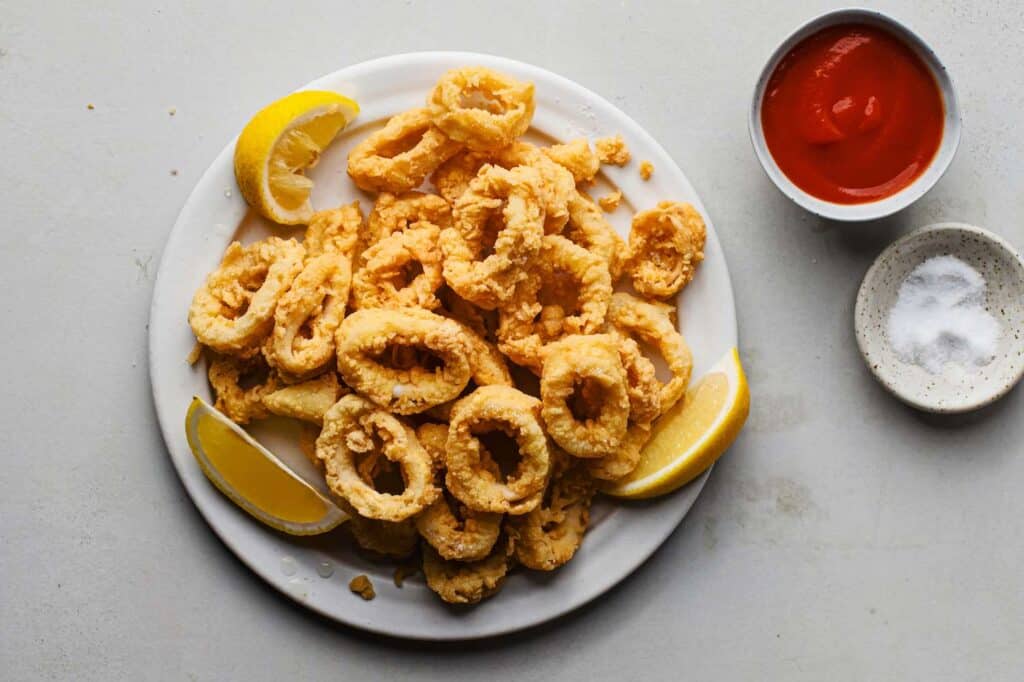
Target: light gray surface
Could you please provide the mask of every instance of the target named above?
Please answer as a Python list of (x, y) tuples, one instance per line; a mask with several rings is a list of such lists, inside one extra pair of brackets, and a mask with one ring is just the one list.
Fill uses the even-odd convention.
[[(1022, 246), (1023, 110), (1024, 35), (1018, 3), (880, 3), (922, 33), (951, 68), (966, 116), (962, 147), (947, 176), (916, 207), (879, 225), (841, 228), (812, 219), (788, 203), (763, 175), (750, 149), (745, 122), (749, 93), (762, 61), (783, 35), (830, 4), (792, 1), (721, 8), (719, 3), (520, 3), (334, 2), (313, 5), (224, 3), (213, 6), (0, 2), (0, 185), (5, 204), (0, 259), (7, 386), (0, 404), (0, 670), (4, 679), (358, 680), (409, 675), (450, 679), (727, 679), (732, 680), (1015, 679), (1024, 667), (1024, 594), (1019, 586), (1024, 553), (1024, 424), (1020, 389), (984, 412), (955, 419), (920, 416), (888, 396), (863, 367), (852, 336), (852, 305), (862, 273), (886, 244), (912, 227), (944, 219), (984, 225)], [(686, 171), (715, 219), (734, 275), (743, 348), (754, 397), (750, 422), (682, 526), (645, 567), (599, 602), (535, 632), (467, 646), (436, 647), (381, 641), (325, 622), (264, 588), (208, 531), (173, 474), (153, 419), (146, 370), (146, 320), (156, 261), (177, 212), (205, 166), (258, 107), (315, 76), (372, 56), (431, 48), (481, 50), (529, 61), (563, 74), (612, 99), (660, 140)]]

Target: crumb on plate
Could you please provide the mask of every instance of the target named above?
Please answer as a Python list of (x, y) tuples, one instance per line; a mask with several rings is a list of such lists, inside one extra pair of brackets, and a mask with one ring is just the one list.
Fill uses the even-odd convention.
[(645, 160), (640, 163), (639, 172), (641, 179), (645, 181), (649, 180), (652, 175), (654, 171), (654, 165), (649, 161)]
[(194, 366), (202, 356), (203, 347), (200, 342), (196, 341), (196, 342), (186, 359), (186, 361), (190, 366)]
[(598, 158), (602, 163), (623, 166), (628, 163), (631, 157), (630, 151), (621, 135), (615, 135), (615, 136), (596, 139), (594, 145)]
[(367, 575), (361, 574), (353, 578), (349, 584), (349, 588), (353, 593), (357, 594), (363, 599), (367, 601), (372, 600), (376, 595), (372, 583)]
[(617, 209), (622, 199), (622, 191), (616, 190), (608, 194), (599, 198), (598, 203), (604, 212), (611, 213)]

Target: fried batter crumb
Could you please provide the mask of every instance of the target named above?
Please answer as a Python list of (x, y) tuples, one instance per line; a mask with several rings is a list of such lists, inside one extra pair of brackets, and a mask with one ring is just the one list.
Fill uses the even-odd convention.
[(186, 362), (191, 366), (194, 366), (199, 360), (202, 357), (203, 347), (200, 342), (196, 341), (196, 342), (192, 349), (186, 358)]
[(353, 578), (349, 584), (349, 588), (353, 593), (357, 594), (363, 599), (367, 601), (372, 600), (376, 595), (372, 584), (368, 576), (364, 574), (360, 574)]
[(612, 137), (601, 138), (594, 141), (594, 146), (598, 157), (601, 163), (622, 166), (629, 162), (631, 155), (629, 150), (624, 140), (621, 135), (616, 135)]
[(622, 191), (616, 190), (598, 199), (598, 203), (603, 211), (607, 213), (611, 213), (617, 209), (622, 199)]
[(90, 110), (94, 110), (95, 108), (94, 104), (90, 103), (87, 104), (87, 109)]
[(405, 579), (419, 572), (419, 567), (413, 564), (408, 564), (406, 565), (400, 565), (395, 568), (393, 580), (396, 587), (401, 588), (403, 585)]
[(654, 171), (654, 165), (649, 161), (645, 160), (640, 163), (639, 172), (641, 179), (645, 181), (649, 180), (652, 175)]

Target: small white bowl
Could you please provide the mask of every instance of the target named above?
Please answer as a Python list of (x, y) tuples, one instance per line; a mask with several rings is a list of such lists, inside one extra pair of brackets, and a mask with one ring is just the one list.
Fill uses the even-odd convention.
[[(915, 408), (935, 413), (958, 413), (980, 408), (1005, 395), (1024, 376), (1024, 264), (1019, 253), (1005, 240), (984, 229), (961, 223), (937, 223), (919, 229), (894, 242), (880, 255), (866, 273), (857, 295), (854, 317), (856, 339), (863, 358), (878, 381), (894, 395)], [(995, 359), (972, 372), (948, 364), (941, 374), (931, 374), (919, 366), (901, 361), (891, 347), (888, 336), (888, 316), (896, 300), (900, 286), (912, 270), (925, 260), (938, 255), (953, 255), (975, 268), (987, 280), (986, 309), (999, 322), (1001, 334)]]
[[(888, 216), (908, 206), (927, 192), (940, 178), (951, 163), (959, 143), (961, 132), (961, 113), (952, 81), (947, 71), (932, 49), (913, 31), (898, 21), (876, 10), (853, 8), (830, 11), (813, 19), (799, 28), (778, 46), (765, 66), (755, 86), (749, 119), (749, 129), (755, 152), (764, 170), (783, 194), (805, 209), (824, 218), (840, 221), (868, 221)], [(865, 24), (886, 30), (903, 41), (929, 68), (939, 88), (943, 101), (945, 114), (943, 137), (935, 156), (928, 168), (910, 185), (892, 196), (877, 201), (861, 204), (840, 204), (823, 200), (809, 194), (794, 184), (779, 168), (767, 147), (762, 127), (761, 112), (766, 86), (779, 63), (797, 43), (826, 27), (851, 23)]]

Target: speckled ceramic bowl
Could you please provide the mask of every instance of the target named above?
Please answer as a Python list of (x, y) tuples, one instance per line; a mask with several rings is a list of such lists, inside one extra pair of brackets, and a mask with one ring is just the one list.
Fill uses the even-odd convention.
[[(959, 413), (982, 407), (1005, 395), (1024, 374), (1024, 264), (1019, 253), (1006, 241), (987, 230), (961, 223), (939, 223), (924, 227), (896, 241), (879, 256), (867, 272), (858, 293), (855, 309), (855, 329), (857, 342), (867, 365), (882, 385), (900, 399), (919, 409), (939, 413)], [(995, 359), (986, 365), (971, 371), (949, 362), (940, 374), (931, 374), (921, 367), (901, 361), (891, 347), (887, 330), (888, 315), (895, 302), (901, 284), (911, 271), (926, 259), (940, 255), (953, 255), (970, 265), (983, 275), (987, 283), (986, 308), (1000, 324), (1001, 334)]]

